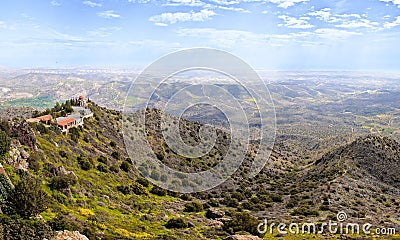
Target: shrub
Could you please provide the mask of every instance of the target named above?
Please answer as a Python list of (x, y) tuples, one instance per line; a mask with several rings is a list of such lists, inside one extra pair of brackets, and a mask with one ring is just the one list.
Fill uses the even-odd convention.
[(1, 239), (14, 240), (18, 240), (22, 239), (26, 240), (47, 239), (51, 239), (54, 235), (51, 227), (44, 222), (40, 220), (27, 220), (11, 217), (4, 215), (0, 215), (0, 233)]
[(87, 171), (91, 169), (92, 169), (93, 165), (87, 160), (83, 160), (79, 163), (81, 168), (81, 169)]
[(223, 227), (224, 230), (231, 234), (233, 234), (237, 232), (244, 231), (250, 233), (254, 235), (259, 235), (258, 230), (257, 232), (258, 221), (257, 219), (247, 212), (240, 212), (238, 213), (234, 213), (232, 216), (232, 220), (228, 221)]
[(80, 137), (80, 134), (78, 128), (71, 128), (70, 127), (69, 132), (71, 139), (72, 140), (75, 142), (77, 142)]
[(311, 209), (308, 207), (303, 206), (301, 207), (300, 207), (294, 210), (291, 214), (293, 216), (300, 216), (298, 215), (307, 216), (319, 216), (319, 212), (315, 210)]
[(282, 197), (279, 195), (272, 195), (271, 198), (272, 201), (275, 202), (283, 202)]
[(114, 148), (115, 146), (116, 148), (116, 143), (113, 141), (111, 141), (110, 144), (110, 146)]
[(111, 154), (112, 157), (118, 160), (120, 159), (120, 153), (115, 151)]
[(9, 151), (11, 144), (11, 140), (7, 133), (2, 130), (0, 130), (0, 157), (2, 157)]
[(97, 159), (98, 162), (106, 164), (108, 163), (108, 159), (107, 158), (103, 156), (99, 156)]
[(136, 182), (140, 184), (145, 187), (148, 187), (150, 184), (148, 180), (142, 177), (138, 177), (136, 180)]
[(170, 229), (173, 228), (186, 228), (188, 227), (188, 223), (182, 218), (172, 218), (174, 219), (170, 219), (165, 226), (165, 227)]
[(119, 173), (119, 169), (118, 166), (112, 165), (114, 166), (112, 166), (109, 168), (111, 172), (118, 173)]
[(0, 130), (4, 131), (10, 138), (11, 136), (11, 126), (9, 122), (7, 120), (1, 119), (0, 122)]
[(150, 193), (160, 196), (164, 196), (168, 193), (167, 192), (166, 190), (155, 185), (154, 185), (150, 192)]
[(30, 169), (35, 170), (33, 171), (38, 172), (40, 169), (40, 157), (38, 153), (36, 152), (32, 153), (29, 157), (28, 161), (29, 165), (28, 165)]
[(64, 174), (66, 175), (57, 176), (52, 179), (50, 186), (52, 189), (59, 190), (66, 189), (73, 185), (77, 184), (77, 180), (75, 176), (71, 174)]
[(120, 166), (120, 169), (126, 172), (129, 172), (130, 168), (129, 162), (128, 164), (126, 161), (123, 161)]
[(131, 190), (129, 186), (123, 185), (119, 186), (117, 186), (117, 190), (125, 195), (130, 194)]
[(184, 211), (187, 212), (199, 212), (203, 211), (203, 205), (200, 203), (196, 201), (192, 201), (194, 202), (189, 202), (184, 205)]
[(49, 197), (46, 192), (42, 189), (41, 181), (28, 174), (23, 174), (20, 181), (15, 186), (12, 192), (7, 199), (6, 202), (12, 212), (17, 214), (22, 217), (27, 218), (34, 216), (40, 213), (46, 209), (49, 203)]
[(99, 163), (99, 165), (97, 165), (97, 170), (101, 172), (107, 173), (108, 172), (108, 168), (107, 165), (103, 164), (104, 163)]
[(65, 151), (61, 150), (60, 149), (59, 154), (60, 156), (64, 158), (67, 157), (67, 153)]
[(48, 134), (49, 132), (48, 128), (42, 123), (38, 123), (37, 125), (36, 123), (36, 130), (40, 132), (40, 134)]
[(147, 192), (146, 188), (139, 184), (140, 183), (134, 182), (131, 187), (132, 192), (136, 194), (137, 195), (146, 195), (147, 193)]
[(84, 156), (81, 155), (77, 157), (78, 162), (82, 170), (88, 171), (89, 170), (93, 168), (93, 163), (84, 157)]

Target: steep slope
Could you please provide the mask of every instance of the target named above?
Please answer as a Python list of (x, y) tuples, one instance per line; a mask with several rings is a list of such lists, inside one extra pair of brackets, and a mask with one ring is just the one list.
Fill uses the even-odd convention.
[[(36, 220), (52, 232), (65, 230), (78, 231), (91, 239), (213, 239), (239, 233), (258, 235), (255, 228), (261, 219), (267, 218), (279, 222), (289, 223), (293, 221), (320, 222), (333, 219), (338, 211), (345, 210), (351, 219), (357, 222), (370, 222), (376, 226), (397, 227), (400, 205), (398, 173), (400, 145), (391, 139), (378, 136), (363, 137), (330, 151), (311, 165), (301, 167), (295, 163), (312, 161), (298, 156), (285, 143), (285, 139), (280, 139), (274, 147), (271, 157), (260, 174), (253, 178), (248, 178), (247, 174), (257, 148), (251, 144), (242, 165), (225, 183), (211, 190), (195, 194), (179, 194), (163, 190), (151, 184), (138, 174), (136, 159), (130, 159), (125, 151), (122, 133), (122, 113), (92, 104), (91, 108), (95, 117), (86, 120), (84, 126), (70, 131), (68, 135), (61, 134), (56, 128), (33, 124), (29, 127), (14, 120), (14, 127), (11, 132), (21, 129), (28, 134), (12, 134), (13, 150), (21, 155), (23, 149), (27, 154), (28, 172), (41, 180), (44, 189), (50, 197), (50, 207), (40, 214), (45, 221)], [(146, 133), (154, 152), (162, 156), (161, 160), (171, 167), (189, 172), (205, 170), (218, 163), (225, 154), (228, 144), (229, 134), (219, 129), (217, 144), (209, 156), (191, 161), (176, 154), (168, 149), (159, 131), (158, 119), (160, 110), (147, 109), (148, 119)], [(183, 120), (181, 125), (182, 137), (190, 144), (197, 145), (200, 123)], [(1, 162), (13, 183), (17, 184), (23, 175), (6, 156)], [(11, 223), (25, 226), (25, 220), (14, 220), (2, 214), (0, 224), (5, 225)]]

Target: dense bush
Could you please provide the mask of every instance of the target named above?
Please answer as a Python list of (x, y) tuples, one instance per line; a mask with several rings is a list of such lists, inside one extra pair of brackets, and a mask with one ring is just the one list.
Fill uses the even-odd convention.
[(184, 211), (187, 212), (199, 212), (203, 211), (203, 205), (200, 203), (196, 201), (192, 201), (194, 202), (189, 202), (184, 205)]
[(49, 132), (48, 128), (42, 123), (37, 123), (35, 126), (36, 130), (40, 132), (40, 134), (48, 134)]
[(48, 208), (49, 201), (49, 197), (46, 192), (42, 189), (42, 185), (41, 181), (28, 174), (23, 174), (20, 181), (15, 185), (15, 187), (9, 195), (6, 201), (6, 204), (9, 208), (12, 214), (17, 214), (22, 217), (27, 218), (35, 216), (43, 211)]
[(41, 157), (38, 152), (34, 152), (32, 153), (31, 153), (28, 160), (29, 168), (35, 171), (36, 172), (38, 172), (40, 169), (40, 163)]
[(272, 195), (271, 198), (272, 201), (275, 202), (283, 202), (283, 200), (281, 196), (279, 195)]
[(140, 184), (145, 187), (148, 187), (150, 184), (148, 180), (142, 177), (138, 177), (136, 180), (136, 182)]
[(99, 163), (96, 168), (97, 168), (98, 171), (106, 173), (108, 172), (108, 168), (107, 165), (103, 164), (104, 163)]
[(66, 175), (57, 176), (52, 179), (50, 186), (52, 189), (59, 190), (66, 189), (73, 185), (77, 184), (77, 180), (75, 176), (71, 174), (64, 174)]
[(0, 215), (0, 239), (15, 240), (22, 240), (20, 239), (28, 240), (47, 239), (51, 239), (55, 235), (51, 227), (42, 221), (40, 220), (25, 220), (15, 217), (11, 217), (4, 215)]
[(182, 218), (172, 218), (174, 219), (170, 219), (165, 226), (166, 227), (171, 229), (172, 228), (186, 228), (188, 227), (188, 223)]
[(97, 159), (98, 162), (106, 164), (108, 163), (108, 159), (107, 158), (103, 156), (99, 156)]
[(112, 157), (118, 160), (120, 159), (120, 153), (115, 151), (111, 154)]
[(10, 138), (7, 134), (7, 133), (2, 130), (0, 130), (0, 157), (2, 157), (9, 151), (11, 143), (11, 139)]
[(70, 128), (69, 131), (70, 137), (71, 135), (71, 140), (74, 140), (72, 141), (77, 142), (80, 137), (80, 134), (78, 128)]
[(80, 166), (82, 170), (88, 171), (89, 170), (93, 168), (93, 163), (87, 159), (83, 156), (78, 156), (77, 159)]
[(4, 131), (10, 138), (11, 136), (11, 126), (9, 122), (7, 120), (1, 119), (0, 122), (0, 130)]
[(308, 207), (302, 206), (294, 210), (291, 214), (293, 216), (300, 216), (298, 215), (307, 216), (319, 216), (319, 212)]
[(167, 190), (166, 190), (155, 185), (154, 185), (151, 190), (150, 193), (160, 196), (165, 196), (167, 194)]
[(238, 212), (240, 213), (235, 213), (232, 215), (232, 219), (226, 223), (222, 228), (230, 234), (233, 234), (237, 232), (244, 231), (250, 233), (254, 235), (259, 235), (258, 231), (257, 230), (258, 223), (259, 223), (257, 219), (247, 212)]
[(147, 189), (140, 184), (136, 182), (134, 182), (131, 186), (132, 192), (136, 194), (137, 195), (144, 195), (148, 194), (147, 191)]
[(120, 169), (126, 172), (128, 172), (130, 169), (130, 164), (128, 162), (124, 161), (123, 161), (120, 166)]

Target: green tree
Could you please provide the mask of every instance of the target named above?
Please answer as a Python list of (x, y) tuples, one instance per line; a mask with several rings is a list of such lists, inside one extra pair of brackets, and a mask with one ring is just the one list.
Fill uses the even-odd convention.
[(11, 143), (11, 139), (10, 138), (7, 134), (7, 133), (2, 130), (0, 130), (0, 157), (2, 157), (9, 151)]
[(34, 216), (42, 212), (47, 209), (49, 202), (49, 197), (46, 192), (42, 189), (42, 185), (41, 181), (30, 175), (25, 173), (21, 176), (21, 180), (16, 184), (14, 189), (11, 192), (7, 199), (6, 204), (10, 210), (12, 214), (17, 214), (24, 218), (28, 218)]

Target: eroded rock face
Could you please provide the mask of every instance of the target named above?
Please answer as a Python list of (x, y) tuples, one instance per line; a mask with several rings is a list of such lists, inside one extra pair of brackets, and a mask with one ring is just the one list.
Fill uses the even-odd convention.
[(70, 231), (65, 230), (63, 231), (57, 232), (57, 235), (53, 238), (50, 240), (90, 240), (87, 237), (81, 234), (77, 231), (72, 232)]
[(12, 132), (16, 137), (22, 145), (28, 146), (32, 151), (36, 151), (37, 150), (36, 143), (36, 137), (34, 132), (28, 123), (24, 121), (16, 123), (12, 126)]
[(28, 165), (28, 161), (29, 155), (25, 150), (19, 148), (18, 145), (14, 144), (12, 144), (9, 153), (9, 157), (5, 158), (6, 162), (10, 165), (14, 167), (16, 169), (20, 169), (26, 171), (27, 171), (29, 163)]

